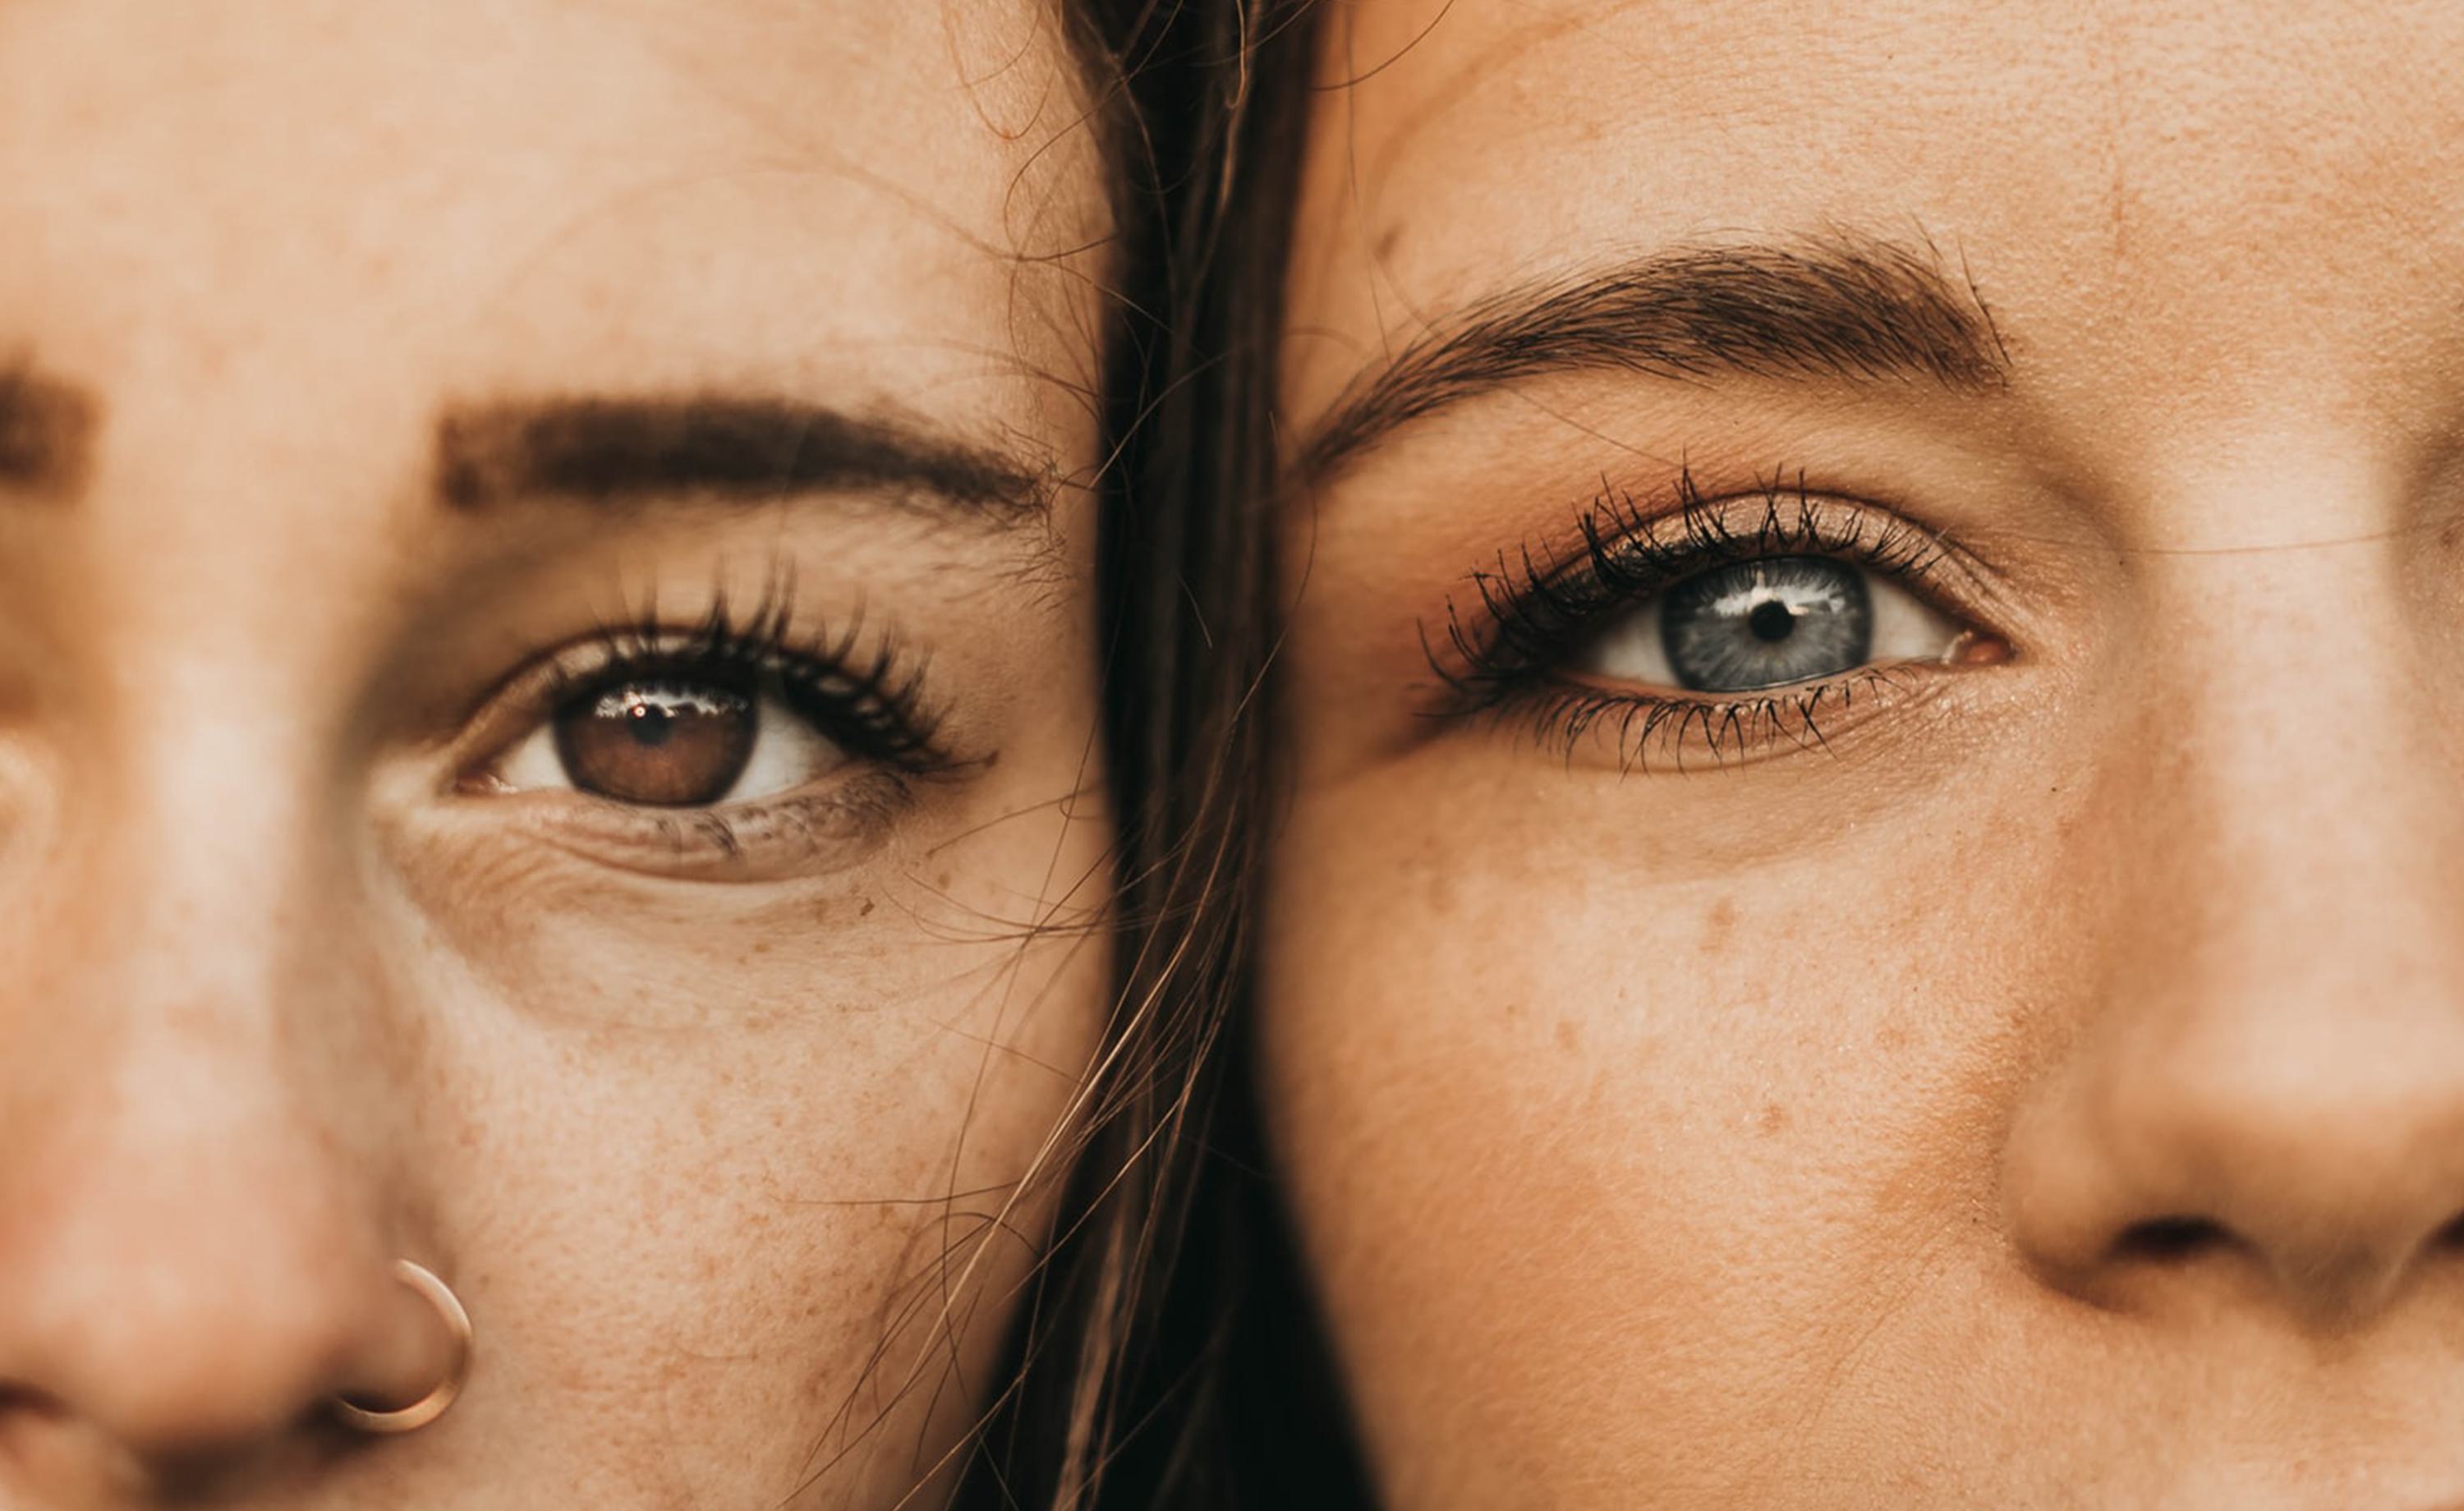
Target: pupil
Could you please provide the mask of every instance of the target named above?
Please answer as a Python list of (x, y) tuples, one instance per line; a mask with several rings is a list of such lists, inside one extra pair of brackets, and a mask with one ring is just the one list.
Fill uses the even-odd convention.
[(1787, 639), (1795, 629), (1796, 616), (1785, 603), (1775, 601), (1768, 601), (1755, 606), (1749, 614), (1748, 623), (1751, 633), (1763, 643), (1776, 643)]
[(635, 702), (627, 709), (635, 741), (643, 745), (656, 747), (666, 743), (673, 732), (674, 724), (673, 716), (668, 710), (646, 703)]

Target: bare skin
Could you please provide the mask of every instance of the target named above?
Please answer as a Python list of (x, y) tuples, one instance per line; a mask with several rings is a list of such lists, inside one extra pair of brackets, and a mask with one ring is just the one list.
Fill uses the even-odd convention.
[[(982, 1394), (1012, 1291), (1041, 1238), (1037, 1172), (1091, 1049), (1105, 994), (1106, 821), (1095, 748), (1090, 385), (1109, 226), (1080, 71), (1043, 7), (996, 3), (169, 6), (31, 0), (0, 10), (0, 1506), (493, 1507), (928, 1505)], [(437, 1317), (391, 1277), (401, 1256), (448, 1280), (478, 1329), (467, 1393), (437, 1424), (384, 1441), (341, 1432), (323, 1403), (416, 1397), (447, 1353)]]
[[(2464, 1504), (2464, 865), (2458, 722), (2464, 405), (2464, 27), (2452, 8), (2009, 7), (1365, 0), (1333, 12), (1309, 157), (1284, 378), (1301, 485), (1292, 508), (1291, 807), (1269, 883), (1264, 1095), (1377, 1479), (1392, 1511), (1521, 1507), (2435, 1508)], [(1844, 600), (1843, 571), (1874, 603), (1876, 654), (1788, 662), (1779, 648)], [(1729, 620), (1667, 580), (1789, 556), (1805, 583), (1738, 587)], [(1701, 628), (1739, 665), (1794, 668), (1759, 685), (1669, 658), (1669, 626)], [(1536, 577), (1584, 611), (1524, 617), (1526, 658), (1499, 652), (1495, 605), (1531, 602)], [(1886, 596), (1904, 629), (1879, 654)]]

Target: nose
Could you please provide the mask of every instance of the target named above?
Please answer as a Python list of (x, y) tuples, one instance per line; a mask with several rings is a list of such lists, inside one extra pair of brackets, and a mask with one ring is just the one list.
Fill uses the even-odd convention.
[(2404, 987), (2389, 982), (2383, 997), (2325, 996), (2294, 1009), (2249, 995), (2188, 1004), (2075, 1050), (2070, 1063), (2019, 1115), (2005, 1173), (2006, 1199), (2020, 1248), (2058, 1285), (2100, 1303), (2167, 1306), (2226, 1288), (2318, 1325), (2356, 1321), (2387, 1304), (2409, 1276), (2451, 1263), (2464, 1231), (2464, 1033), (2398, 996)]
[[(2003, 1153), (2002, 1194), (2008, 1234), (2039, 1277), (2095, 1303), (2141, 1311), (2257, 1307), (2310, 1330), (2358, 1327), (2422, 1281), (2464, 1289), (2464, 947), (2453, 920), (2464, 902), (2464, 817), (2420, 671), (2388, 650), (2408, 638), (2386, 624), (2353, 628), (2354, 605), (2391, 599), (2371, 580), (2334, 581), (2335, 562), (2285, 561), (2279, 580), (2251, 589), (2280, 606), (2309, 590), (2334, 600), (2341, 620), (2280, 613), (2287, 636), (2272, 645), (2262, 623), (2236, 645), (2255, 665), (2187, 666), (2174, 694), (2134, 699), (2145, 721), (2106, 740), (2068, 895), (2079, 897), (2070, 1035), (2019, 1097)], [(2319, 645), (2324, 622), (2373, 643)]]
[(451, 1343), (433, 1309), (398, 1281), (370, 1128), (350, 1112), (382, 1104), (365, 1093), (363, 1029), (371, 988), (352, 964), (346, 888), (315, 884), (231, 802), (208, 810), (251, 834), (203, 833), (191, 806), (185, 823), (149, 823), (144, 800), (119, 803), (109, 839), (39, 871), (43, 886), (4, 942), (12, 969), (0, 993), (0, 1472), (44, 1473), (83, 1484), (103, 1463), (191, 1478), (205, 1466), (256, 1460), (315, 1418), (337, 1392), (381, 1406), (415, 1400), (447, 1370)]

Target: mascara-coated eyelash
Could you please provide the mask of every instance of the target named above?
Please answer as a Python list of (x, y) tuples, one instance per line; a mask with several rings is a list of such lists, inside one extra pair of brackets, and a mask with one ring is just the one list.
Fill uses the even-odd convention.
[(942, 714), (924, 697), (924, 666), (888, 634), (869, 638), (861, 613), (837, 627), (798, 635), (791, 591), (782, 584), (770, 587), (749, 612), (737, 613), (724, 594), (715, 595), (707, 615), (682, 634), (663, 624), (652, 607), (628, 624), (605, 624), (574, 653), (551, 663), (549, 684), (538, 701), (548, 711), (630, 684), (667, 681), (775, 687), (798, 713), (849, 756), (922, 776), (945, 768), (954, 760), (939, 741)]
[(717, 591), (700, 620), (685, 627), (651, 604), (516, 672), (475, 716), (481, 756), (463, 767), (457, 790), (492, 804), (481, 810), (591, 862), (671, 880), (773, 880), (826, 870), (872, 848), (914, 800), (914, 780), (966, 767), (940, 734), (945, 715), (924, 693), (924, 662), (855, 615), (827, 628), (802, 628), (786, 581), (776, 579), (747, 612)]
[(797, 629), (800, 617), (782, 581), (775, 581), (746, 612), (721, 592), (690, 628), (650, 605), (530, 665), (491, 694), (475, 721), (474, 758), (460, 767), (459, 792), (505, 804), (490, 810), (561, 847), (619, 867), (681, 878), (751, 880), (804, 873), (862, 852), (882, 836), (915, 796), (912, 781), (968, 766), (942, 738), (943, 712), (926, 698), (923, 662), (855, 616), (825, 629)]
[[(1656, 635), (1666, 640), (1666, 622), (1636, 627), (1636, 615), (1654, 600), (1728, 605), (1731, 628), (1772, 619), (1771, 638), (1784, 641), (1797, 624), (1826, 630), (1815, 609), (1872, 619), (1859, 570), (1877, 577), (1872, 604), (1886, 607), (1900, 633), (1885, 638), (1902, 646), (1932, 626), (1941, 644), (1923, 658), (1942, 664), (2007, 660), (2007, 646), (1982, 631), (1962, 628), (1902, 586), (1930, 587), (1951, 552), (1945, 542), (1888, 513), (1774, 481), (1744, 493), (1706, 498), (1689, 472), (1681, 472), (1673, 507), (1650, 512), (1609, 484), (1578, 518), (1572, 547), (1530, 547), (1472, 574), (1469, 604), (1449, 601), (1443, 635), (1422, 638), (1445, 692), (1439, 715), (1527, 714), (1535, 733), (1570, 754), (1604, 727), (1616, 734), (1619, 765), (1632, 770), (1665, 753), (1682, 765), (1690, 749), (1721, 761), (1787, 740), (1800, 746), (1825, 745), (1824, 723), (1911, 688), (1914, 661), (1865, 660), (1860, 649), (1838, 668), (1801, 677), (1788, 672), (1786, 656), (1758, 656), (1752, 635), (1713, 650), (1711, 669), (1669, 687), (1581, 673), (1577, 665), (1608, 646), (1664, 669), (1676, 658), (1632, 652)], [(1839, 645), (1862, 646), (1868, 623), (1833, 637)], [(1749, 664), (1779, 668), (1756, 681)]]
[(872, 853), (927, 797), (927, 786), (995, 760), (992, 750), (958, 751), (945, 731), (952, 706), (927, 691), (927, 659), (861, 614), (820, 617), (793, 602), (790, 576), (777, 568), (759, 593), (736, 597), (714, 585), (688, 617), (649, 599), (551, 650), (539, 650), (461, 715), (444, 773), (453, 824), (554, 847), (592, 865), (663, 879), (751, 884), (824, 876)]

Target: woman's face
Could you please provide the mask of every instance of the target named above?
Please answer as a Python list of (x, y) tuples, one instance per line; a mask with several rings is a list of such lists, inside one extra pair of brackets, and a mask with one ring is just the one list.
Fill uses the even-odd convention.
[[(457, 1506), (888, 1505), (919, 1482), (979, 1408), (1010, 1294), (1041, 1232), (1030, 1172), (1086, 1062), (1103, 1001), (1107, 830), (1094, 748), (1089, 416), (1107, 214), (1080, 76), (1045, 7), (1019, 3), (162, 5), (25, 0), (0, 19), (0, 1502), (11, 1505)], [(331, 1392), (415, 1397), (447, 1349), (437, 1316), (391, 1276), (398, 1256), (443, 1275), (476, 1325), (475, 1365), (461, 1401), (417, 1434), (354, 1438), (319, 1411)]]
[(1395, 1507), (2447, 1507), (2464, 1496), (2464, 13), (2450, 8), (1890, 5), (1368, 0), (1332, 11), (1309, 147), (1284, 379), (1302, 472), (1287, 537), (1297, 611), (1287, 664), (1295, 799), (1272, 877), (1265, 1097), (1377, 1477)]

